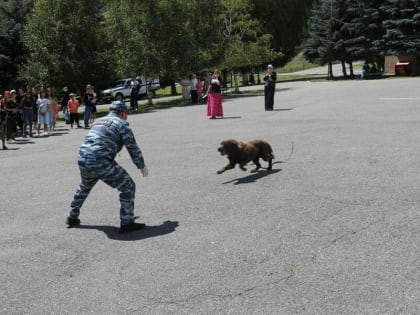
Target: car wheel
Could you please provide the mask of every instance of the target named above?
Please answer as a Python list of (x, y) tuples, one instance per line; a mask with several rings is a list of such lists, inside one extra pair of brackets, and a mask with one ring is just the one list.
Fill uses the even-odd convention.
[(121, 93), (117, 93), (119, 94), (116, 94), (115, 99), (117, 101), (123, 101), (124, 99), (123, 95)]

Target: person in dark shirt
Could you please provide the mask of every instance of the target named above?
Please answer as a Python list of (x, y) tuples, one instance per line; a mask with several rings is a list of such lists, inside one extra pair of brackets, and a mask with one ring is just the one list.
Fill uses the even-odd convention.
[(264, 77), (263, 79), (265, 83), (264, 84), (265, 107), (266, 112), (267, 111), (272, 111), (273, 109), (274, 101), (274, 97), (276, 81), (276, 72), (273, 71), (273, 67), (270, 63), (267, 68), (267, 72)]
[(33, 118), (34, 108), (36, 105), (33, 100), (32, 96), (30, 92), (26, 92), (24, 97), (21, 101), (20, 105), (23, 111), (23, 130), (22, 128), (23, 137), (27, 137), (28, 135), (27, 130), (29, 125), (29, 137), (33, 137), (32, 129), (33, 127)]
[(66, 123), (69, 121), (69, 117), (68, 108), (67, 106), (70, 99), (68, 87), (63, 87), (61, 94), (60, 103), (62, 112)]
[(18, 105), (16, 101), (16, 91), (11, 89), (10, 94), (10, 98), (7, 100), (5, 109), (7, 113), (7, 140), (10, 141), (15, 140), (15, 134), (17, 130), (17, 122), (18, 110)]
[(86, 91), (83, 98), (83, 102), (85, 107), (84, 110), (84, 127), (85, 129), (89, 129), (89, 122), (92, 112), (93, 108), (93, 104), (92, 101), (94, 97), (93, 92), (91, 85), (88, 84), (86, 87)]
[(0, 136), (2, 143), (2, 148), (3, 150), (7, 150), (5, 135), (6, 137), (6, 128), (7, 114), (5, 110), (5, 106), (3, 104), (3, 95), (0, 95)]

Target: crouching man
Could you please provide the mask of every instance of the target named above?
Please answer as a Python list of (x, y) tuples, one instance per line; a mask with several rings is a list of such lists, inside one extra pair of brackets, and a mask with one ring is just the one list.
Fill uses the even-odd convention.
[(108, 115), (96, 121), (92, 126), (80, 147), (78, 158), (78, 162), (81, 178), (81, 182), (75, 193), (66, 222), (69, 227), (73, 227), (80, 224), (79, 216), (81, 207), (95, 184), (101, 180), (110, 186), (119, 190), (120, 194), (119, 198), (121, 203), (120, 214), (120, 232), (122, 233), (139, 230), (144, 228), (146, 224), (134, 222), (134, 210), (135, 188), (135, 183), (128, 173), (115, 160), (117, 153), (121, 151), (122, 147), (126, 147), (133, 162), (141, 172), (144, 177), (148, 176), (148, 170), (145, 164), (141, 150), (137, 144), (132, 131), (127, 121), (127, 108), (124, 102), (116, 101), (111, 104), (110, 111)]

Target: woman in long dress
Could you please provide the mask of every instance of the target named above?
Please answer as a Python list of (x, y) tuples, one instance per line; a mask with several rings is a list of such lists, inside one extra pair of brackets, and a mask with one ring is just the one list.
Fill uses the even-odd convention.
[(210, 82), (210, 85), (207, 92), (207, 116), (211, 119), (215, 119), (218, 117), (223, 118), (222, 96), (221, 91), (221, 81), (220, 72), (216, 69)]

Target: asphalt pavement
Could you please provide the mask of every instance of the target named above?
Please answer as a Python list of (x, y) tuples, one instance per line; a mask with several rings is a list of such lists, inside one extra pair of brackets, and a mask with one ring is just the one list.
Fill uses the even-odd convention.
[[(53, 135), (19, 140), (6, 151), (0, 151), (2, 196), (0, 204), (0, 314), (332, 314), (420, 314), (420, 177), (419, 172), (420, 96), (419, 92), (420, 78), (321, 82), (291, 82), (278, 84), (273, 112), (264, 111), (262, 92), (224, 98), (224, 119), (210, 120), (206, 117), (206, 105), (173, 106), (130, 115), (129, 119), (150, 171), (149, 177), (143, 179), (124, 148), (116, 160), (132, 175), (137, 185), (135, 213), (148, 225), (147, 230), (119, 235), (119, 207), (118, 192), (100, 182), (94, 187), (81, 212), (82, 226), (67, 230), (65, 223), (69, 204), (80, 179), (75, 161), (78, 148), (87, 131), (83, 129), (72, 129), (61, 123)], [(215, 150), (224, 138), (247, 140), (260, 138), (269, 142), (277, 153), (272, 171), (262, 170), (254, 174), (236, 168), (219, 175), (215, 172), (228, 162)]]

